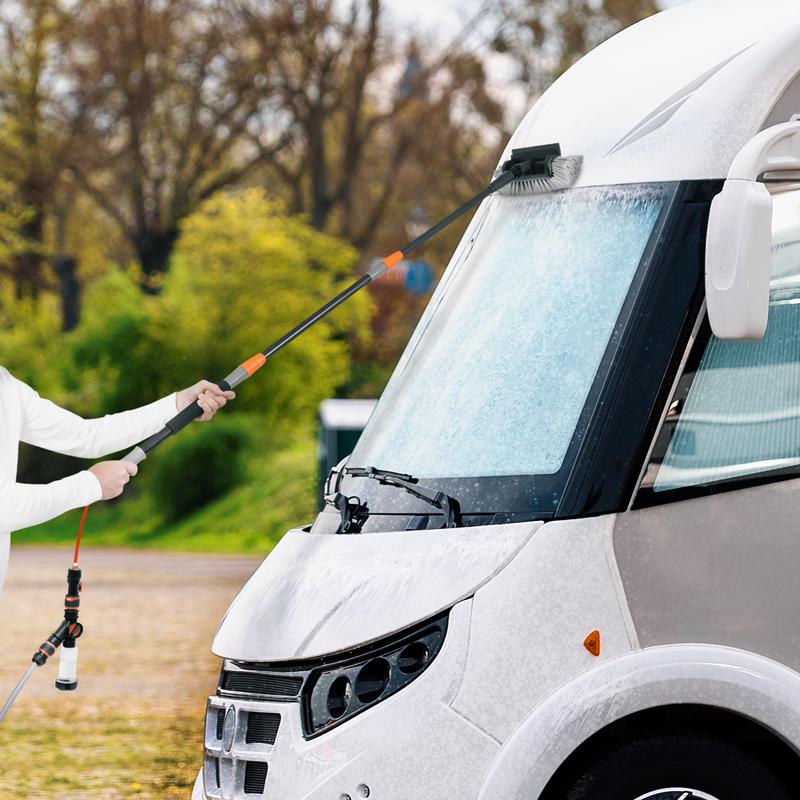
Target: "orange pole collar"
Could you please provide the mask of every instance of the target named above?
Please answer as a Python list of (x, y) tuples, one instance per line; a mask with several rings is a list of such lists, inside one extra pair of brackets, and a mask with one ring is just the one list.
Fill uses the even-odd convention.
[(248, 376), (252, 376), (267, 360), (265, 356), (261, 353), (257, 353), (257, 354), (244, 361), (240, 366), (247, 372)]
[(389, 271), (400, 262), (404, 259), (404, 255), (402, 251), (396, 251), (383, 259), (383, 262), (386, 266)]

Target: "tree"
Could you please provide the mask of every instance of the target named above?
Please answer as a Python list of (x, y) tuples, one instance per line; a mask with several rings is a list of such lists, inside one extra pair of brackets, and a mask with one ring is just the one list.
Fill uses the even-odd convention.
[[(218, 193), (184, 221), (169, 274), (159, 295), (143, 297), (130, 276), (115, 271), (95, 283), (87, 293), (82, 324), (70, 339), (64, 362), (72, 377), (76, 404), (97, 413), (142, 404), (203, 376), (219, 379), (249, 355), (275, 339), (351, 282), (357, 254), (349, 245), (310, 228), (302, 219), (287, 217), (259, 189), (252, 189), (232, 195)], [(346, 311), (332, 314), (306, 332), (297, 346), (288, 347), (258, 374), (261, 391), (242, 391), (235, 405), (236, 410), (259, 409), (272, 424), (309, 424), (320, 401), (348, 379), (350, 363), (349, 336), (368, 329), (370, 302), (364, 293), (350, 300)]]
[(455, 47), (429, 48), (429, 58), (412, 42), (403, 43), (382, 25), (382, 0), (358, 0), (346, 9), (334, 0), (276, 0), (267, 4), (253, 0), (112, 0), (75, 5), (63, 38), (63, 76), (69, 88), (61, 103), (68, 128), (80, 146), (69, 149), (68, 162), (77, 182), (115, 222), (134, 248), (149, 286), (166, 270), (180, 221), (217, 190), (254, 180), (254, 169), (260, 166), (273, 194), (287, 199), (292, 211), (307, 214), (313, 227), (342, 235), (361, 248), (373, 241), (391, 206), (399, 171), (423, 155), (426, 138), (455, 142), (465, 125), (455, 121), (453, 111), (459, 106), (496, 124), (501, 108), (484, 90), (481, 60)]
[[(223, 0), (113, 0), (75, 4), (63, 40), (64, 58), (63, 75), (68, 87), (61, 107), (66, 125), (80, 145), (69, 152), (67, 162), (80, 186), (116, 224), (137, 254), (147, 285), (152, 287), (165, 269), (177, 236), (180, 221), (216, 192), (245, 179), (259, 159), (287, 143), (282, 135), (270, 138), (271, 118), (265, 90), (268, 75), (254, 57), (236, 3)], [(258, 150), (247, 143), (258, 139)]]
[(0, 264), (8, 263), (21, 252), (26, 249), (26, 241), (21, 232), (30, 214), (21, 203), (18, 198), (14, 185), (5, 179), (0, 178)]
[[(312, 226), (338, 234), (363, 249), (376, 242), (386, 221), (394, 233), (405, 224), (405, 213), (398, 220), (393, 206), (404, 172), (422, 161), (433, 170), (441, 163), (453, 164), (453, 159), (479, 125), (491, 128), (502, 120), (501, 106), (486, 92), (482, 60), (454, 43), (439, 45), (403, 39), (384, 25), (382, 0), (357, 0), (348, 6), (331, 0), (275, 0), (268, 4), (255, 1), (242, 5), (248, 26), (259, 46), (258, 60), (271, 65), (270, 101), (291, 145), (265, 154), (268, 175), (288, 196), (292, 211), (307, 214)], [(426, 191), (439, 192), (439, 184), (427, 182)]]
[(519, 81), (531, 98), (535, 97), (562, 73), (593, 48), (619, 31), (659, 11), (658, 0), (502, 0), (496, 7), (497, 31), (491, 43), (494, 51), (510, 55), (516, 63)]
[(59, 178), (58, 151), (62, 140), (48, 119), (48, 105), (50, 101), (47, 85), (52, 78), (50, 51), (60, 19), (59, 8), (50, 0), (22, 0), (4, 4), (0, 19), (0, 123), (2, 130), (0, 137), (0, 174), (6, 185), (27, 212), (16, 232), (25, 245), (16, 247), (13, 257), (4, 259), (6, 272), (11, 274), (17, 296), (37, 297), (43, 289), (52, 288), (51, 280), (45, 269), (45, 223), (48, 207)]

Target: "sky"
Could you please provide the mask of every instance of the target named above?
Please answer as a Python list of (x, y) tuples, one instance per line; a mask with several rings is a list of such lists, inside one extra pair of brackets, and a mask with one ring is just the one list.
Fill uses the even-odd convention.
[[(483, 0), (387, 0), (389, 19), (418, 30), (422, 34), (429, 34), (433, 31), (439, 31), (445, 41), (458, 33), (469, 19), (471, 9), (474, 16), (474, 9), (483, 5)], [(501, 57), (490, 57), (488, 62), (488, 76), (490, 89), (504, 104), (511, 120), (519, 119), (527, 111), (528, 99), (519, 89), (512, 86), (508, 79), (508, 63)], [(659, 0), (661, 6), (665, 9), (694, 0)]]
[[(454, 24), (462, 20), (463, 7), (470, 5), (462, 0), (390, 0), (389, 5), (393, 13), (408, 23), (419, 23), (424, 30), (430, 26)], [(661, 5), (666, 9), (692, 0), (661, 0)], [(462, 9), (461, 14), (458, 9)]]

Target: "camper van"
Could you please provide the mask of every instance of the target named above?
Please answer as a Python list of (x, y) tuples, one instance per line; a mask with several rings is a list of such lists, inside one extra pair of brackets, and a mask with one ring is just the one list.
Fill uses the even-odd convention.
[(542, 96), (516, 131), (506, 150), (558, 143), (564, 155), (583, 159), (580, 174), (567, 190), (501, 192), (481, 203), (351, 457), (327, 477), (327, 505), (311, 524), (289, 531), (233, 601), (212, 644), (222, 670), (207, 705), (203, 762), (193, 800), (770, 800), (800, 797), (800, 3), (796, 0), (699, 0), (656, 15), (614, 37), (577, 63)]

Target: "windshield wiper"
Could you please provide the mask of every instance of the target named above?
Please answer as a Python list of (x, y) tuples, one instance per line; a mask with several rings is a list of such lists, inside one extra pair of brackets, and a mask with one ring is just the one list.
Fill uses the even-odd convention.
[(375, 480), (384, 485), (394, 486), (403, 489), (410, 494), (428, 503), (441, 511), (444, 521), (444, 528), (456, 528), (460, 523), (460, 504), (456, 499), (440, 491), (419, 485), (418, 479), (411, 475), (384, 470), (373, 467), (344, 467), (342, 473), (349, 476)]

